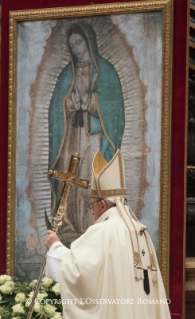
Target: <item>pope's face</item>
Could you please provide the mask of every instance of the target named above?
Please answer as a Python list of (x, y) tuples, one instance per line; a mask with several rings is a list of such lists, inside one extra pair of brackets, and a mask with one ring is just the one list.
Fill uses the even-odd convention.
[(88, 48), (86, 43), (82, 36), (79, 34), (75, 34), (73, 33), (69, 38), (69, 44), (71, 48), (71, 49), (74, 54), (78, 59), (78, 61), (82, 61), (82, 60), (85, 56), (89, 54)]
[(102, 214), (102, 203), (101, 201), (97, 201), (97, 198), (91, 198), (91, 203), (93, 203), (93, 208), (91, 213), (92, 213), (93, 216), (94, 214), (95, 222)]
[(106, 206), (105, 201), (101, 199), (102, 200), (97, 200), (97, 198), (93, 198), (92, 196), (91, 201), (91, 203), (93, 203), (92, 215), (94, 215), (95, 221), (106, 211)]

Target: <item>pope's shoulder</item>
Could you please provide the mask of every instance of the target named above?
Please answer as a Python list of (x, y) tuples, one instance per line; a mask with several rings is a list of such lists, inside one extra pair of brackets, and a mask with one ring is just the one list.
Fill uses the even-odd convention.
[(109, 210), (111, 211), (107, 211), (102, 217), (101, 215), (101, 221), (96, 223), (88, 228), (86, 232), (86, 233), (91, 234), (91, 236), (104, 236), (108, 237), (109, 235), (113, 236), (114, 233), (119, 232), (125, 232), (126, 231), (126, 227), (123, 221), (119, 215), (115, 214), (114, 215), (112, 210)]
[(88, 228), (85, 233), (76, 240), (71, 244), (71, 249), (79, 248), (84, 247), (92, 247), (96, 246), (101, 247), (107, 247), (105, 246), (113, 247), (116, 243), (122, 246), (127, 246), (127, 238), (129, 238), (128, 230), (120, 216), (111, 212), (112, 211), (107, 211), (107, 213), (101, 216), (99, 220), (93, 225)]

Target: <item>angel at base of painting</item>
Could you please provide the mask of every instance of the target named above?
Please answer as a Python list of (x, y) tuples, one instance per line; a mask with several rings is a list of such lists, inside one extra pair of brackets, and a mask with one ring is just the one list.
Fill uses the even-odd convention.
[[(68, 170), (70, 156), (77, 151), (81, 158), (80, 166), (78, 172), (80, 178), (90, 179), (91, 171), (91, 163), (95, 153), (100, 148), (103, 155), (108, 162), (111, 160), (116, 150), (120, 148), (123, 134), (125, 121), (124, 114), (124, 106), (121, 83), (117, 73), (113, 65), (99, 55), (96, 40), (96, 35), (92, 27), (86, 24), (77, 24), (71, 26), (67, 34), (67, 44), (70, 55), (70, 61), (60, 74), (55, 87), (49, 109), (49, 169), (55, 168), (64, 172)], [(89, 194), (84, 190), (75, 188), (71, 192), (65, 220), (62, 240), (67, 245), (82, 234), (92, 222), (90, 216), (87, 206), (89, 199)], [(63, 184), (55, 180), (51, 180), (53, 213), (55, 215), (59, 198), (62, 190)]]

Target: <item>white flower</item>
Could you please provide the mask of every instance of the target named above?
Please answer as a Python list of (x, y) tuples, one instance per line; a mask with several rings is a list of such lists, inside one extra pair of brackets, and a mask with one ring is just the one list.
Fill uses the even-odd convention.
[[(45, 292), (43, 293), (38, 293), (36, 297), (35, 304), (39, 305), (39, 304), (43, 298), (48, 296), (49, 295)], [(28, 307), (29, 307), (32, 301), (33, 295), (34, 295), (34, 291), (31, 291), (33, 292), (29, 292), (31, 293), (27, 295), (30, 297), (26, 299), (26, 303), (25, 306)]]
[(17, 293), (15, 297), (15, 301), (21, 303), (25, 302), (26, 298), (26, 295), (23, 293)]
[(45, 312), (51, 316), (54, 316), (56, 314), (55, 311), (57, 308), (56, 307), (49, 304), (45, 305), (44, 308)]
[(53, 282), (53, 280), (48, 277), (45, 276), (42, 280), (44, 286), (48, 288), (49, 287), (50, 287)]
[(36, 312), (40, 312), (43, 307), (41, 307), (43, 306), (39, 304), (41, 303), (35, 303), (34, 308), (35, 313)]
[(27, 298), (26, 301), (25, 305), (26, 307), (30, 307), (32, 300), (31, 298)]
[(17, 304), (13, 306), (12, 305), (13, 313), (18, 313), (16, 312), (21, 313), (25, 313), (24, 308), (21, 304)]
[(12, 281), (9, 281), (5, 282), (5, 284), (1, 286), (0, 287), (1, 292), (5, 294), (11, 294), (13, 292), (14, 288), (14, 282)]
[(7, 281), (11, 281), (12, 278), (8, 275), (1, 275), (0, 278), (0, 284), (3, 284)]
[(50, 319), (62, 319), (62, 315), (59, 313), (55, 313), (55, 315)]
[(31, 291), (30, 294), (27, 295), (32, 299), (33, 295), (34, 295), (34, 291)]
[(60, 295), (60, 288), (59, 283), (56, 283), (52, 288), (52, 290), (55, 294), (56, 296)]
[[(38, 293), (37, 298), (36, 296), (36, 301), (41, 301), (43, 298), (48, 296), (49, 295), (45, 292), (43, 293)], [(34, 291), (33, 291), (31, 292), (30, 292), (29, 296), (32, 300), (34, 293)]]
[(36, 279), (34, 280), (30, 283), (30, 287), (34, 287), (36, 285), (37, 281)]

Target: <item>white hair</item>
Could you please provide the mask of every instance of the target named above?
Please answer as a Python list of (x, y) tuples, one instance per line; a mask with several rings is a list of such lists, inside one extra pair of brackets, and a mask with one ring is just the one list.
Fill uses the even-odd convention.
[(108, 210), (109, 209), (112, 207), (116, 206), (117, 205), (106, 198), (103, 198), (103, 199), (105, 202)]

